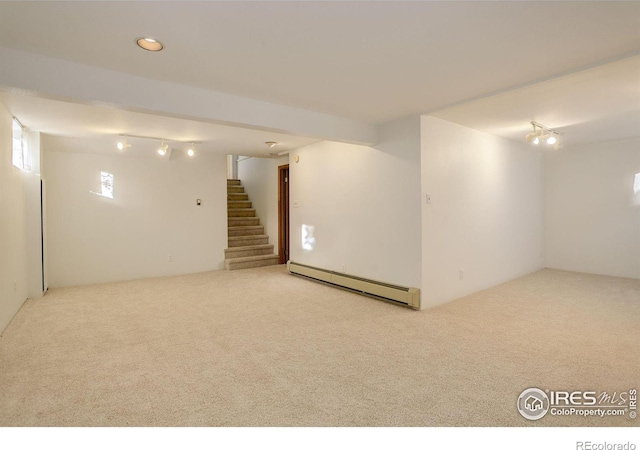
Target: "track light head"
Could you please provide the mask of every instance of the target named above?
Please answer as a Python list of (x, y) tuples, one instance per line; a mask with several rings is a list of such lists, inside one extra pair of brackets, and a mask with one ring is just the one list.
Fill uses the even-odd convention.
[(122, 137), (117, 141), (116, 146), (116, 148), (120, 151), (122, 151), (126, 149), (127, 148), (131, 147), (131, 144), (128, 143), (126, 137)]
[(168, 148), (168, 145), (164, 143), (164, 141), (163, 140), (160, 146), (157, 150), (157, 153), (161, 156), (165, 156), (167, 152)]
[(193, 143), (189, 143), (188, 147), (186, 152), (188, 156), (192, 158), (195, 155), (196, 151), (196, 147), (195, 143), (191, 142)]
[(533, 131), (525, 136), (526, 141), (530, 143), (534, 143), (536, 146), (539, 142), (539, 137), (543, 132), (542, 128), (538, 128), (536, 124), (532, 122)]

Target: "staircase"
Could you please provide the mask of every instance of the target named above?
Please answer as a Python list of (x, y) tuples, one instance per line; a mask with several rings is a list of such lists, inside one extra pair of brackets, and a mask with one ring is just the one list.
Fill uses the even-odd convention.
[(227, 180), (228, 220), (228, 247), (225, 251), (225, 269), (230, 270), (259, 267), (278, 264), (278, 256), (274, 254), (274, 245), (269, 243), (269, 236), (264, 234), (264, 227), (260, 225), (260, 221), (245, 192), (240, 180)]

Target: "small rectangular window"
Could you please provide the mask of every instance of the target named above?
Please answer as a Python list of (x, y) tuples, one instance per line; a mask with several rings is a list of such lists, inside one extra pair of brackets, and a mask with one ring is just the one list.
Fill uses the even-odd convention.
[(101, 195), (112, 199), (114, 198), (113, 193), (114, 182), (114, 178), (113, 174), (106, 172), (101, 172)]
[(303, 224), (301, 229), (302, 243), (302, 248), (309, 251), (313, 250), (315, 246), (316, 241), (314, 235), (314, 226)]
[(22, 170), (31, 170), (31, 166), (26, 136), (24, 128), (16, 118), (14, 118), (12, 130), (13, 137), (12, 148), (13, 146), (12, 159), (12, 164)]

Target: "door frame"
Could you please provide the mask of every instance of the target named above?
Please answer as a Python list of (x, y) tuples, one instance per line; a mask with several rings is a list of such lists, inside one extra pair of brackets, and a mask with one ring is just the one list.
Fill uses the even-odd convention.
[(284, 264), (288, 261), (290, 254), (290, 208), (289, 181), (290, 177), (289, 170), (289, 163), (278, 167), (278, 250), (279, 264)]

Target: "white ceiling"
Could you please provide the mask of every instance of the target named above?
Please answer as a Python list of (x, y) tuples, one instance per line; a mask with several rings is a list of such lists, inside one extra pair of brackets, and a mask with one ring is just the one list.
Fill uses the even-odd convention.
[(562, 145), (567, 146), (626, 139), (640, 136), (640, 56), (635, 56), (572, 74), (555, 78), (441, 110), (434, 113), (437, 117), (475, 129), (522, 142), (525, 135), (533, 130), (529, 122), (533, 120), (560, 133)]
[[(0, 2), (0, 46), (155, 79), (376, 123), (414, 114), (438, 112), (444, 118), (513, 138), (534, 119), (550, 127), (561, 127), (568, 135), (581, 133), (581, 124), (592, 121), (591, 129), (619, 127), (625, 137), (638, 115), (637, 62), (626, 75), (614, 67), (598, 76), (617, 85), (604, 87), (580, 74), (582, 70), (621, 60), (640, 52), (640, 2), (535, 2), (454, 1), (366, 2), (349, 1), (251, 2), (55, 2), (41, 2)], [(118, 129), (117, 124), (139, 130), (139, 134), (157, 135), (144, 116), (114, 111), (88, 112), (89, 105), (46, 104), (59, 113), (32, 119), (51, 129), (63, 130), (63, 117), (92, 116), (106, 128)], [(165, 134), (194, 137), (198, 128), (205, 142), (207, 132), (192, 121), (165, 122), (154, 117)], [(145, 34), (162, 40), (167, 49), (157, 55), (139, 50), (133, 40)], [(75, 122), (73, 133), (82, 133), (96, 126), (88, 122)], [(0, 101), (19, 107), (19, 97), (5, 94)], [(476, 98), (485, 98), (465, 107), (446, 108)], [(35, 101), (32, 97), (23, 103), (25, 114)], [(565, 73), (559, 84), (547, 81)], [(484, 97), (502, 91), (493, 101)], [(620, 91), (610, 98), (602, 92)], [(210, 130), (212, 137), (223, 129)], [(574, 86), (574, 75), (582, 88)], [(618, 94), (629, 91), (630, 97)]]

